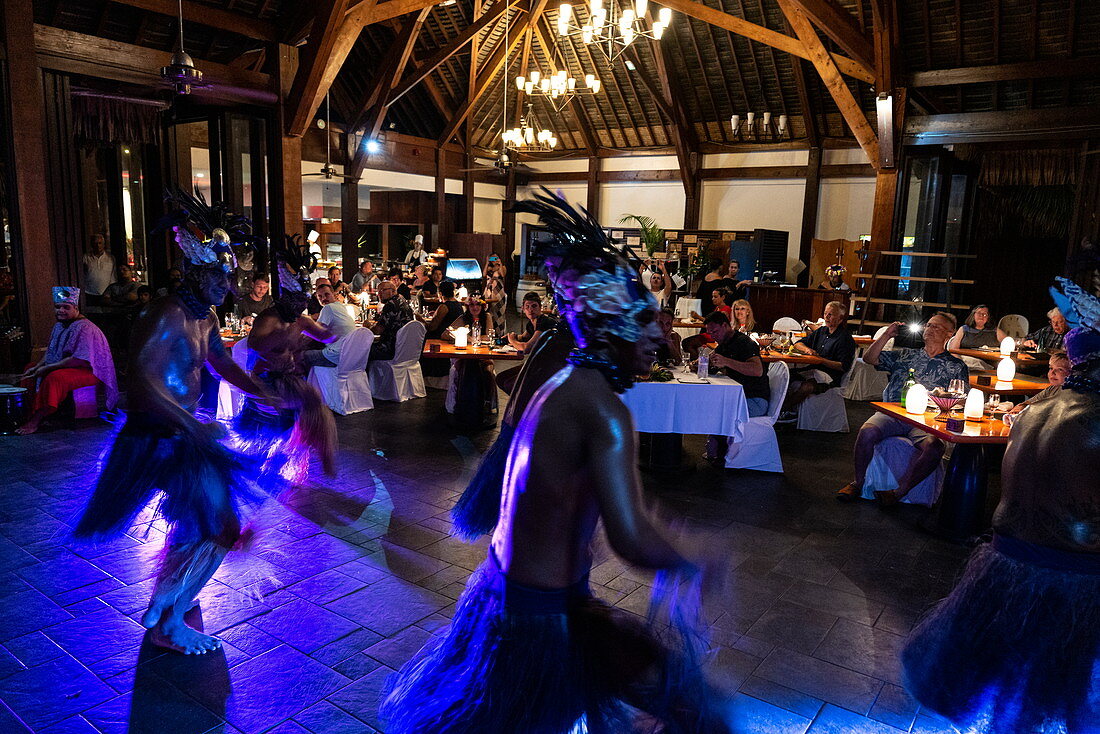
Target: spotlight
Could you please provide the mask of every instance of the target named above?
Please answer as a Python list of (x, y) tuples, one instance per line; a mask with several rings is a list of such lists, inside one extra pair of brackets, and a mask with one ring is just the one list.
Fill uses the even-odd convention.
[(910, 333), (916, 334), (921, 332), (922, 328), (919, 323), (914, 323), (907, 326)]
[(372, 154), (379, 152), (381, 149), (381, 145), (379, 141), (374, 139), (367, 139), (364, 144), (367, 153)]

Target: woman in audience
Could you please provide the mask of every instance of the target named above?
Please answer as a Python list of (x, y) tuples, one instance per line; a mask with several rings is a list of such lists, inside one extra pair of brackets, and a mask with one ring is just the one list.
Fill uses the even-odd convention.
[(474, 297), (469, 297), (466, 302), (466, 311), (462, 316), (460, 320), (461, 325), (472, 329), (475, 323), (479, 325), (483, 336), (487, 335), (489, 331), (494, 330), (494, 320), (484, 300)]
[(974, 307), (962, 325), (948, 343), (948, 349), (976, 349), (982, 347), (997, 347), (1007, 335), (993, 323), (990, 310), (987, 305), (981, 304)]
[[(710, 308), (706, 313), (719, 312), (724, 313), (727, 317), (731, 317), (732, 309), (731, 305), (732, 301), (732, 297), (730, 292), (725, 286), (715, 288), (711, 292)], [(701, 321), (705, 316), (693, 311), (691, 315), (694, 320)]]
[[(446, 331), (463, 317), (463, 309), (461, 304), (455, 297), (455, 284), (451, 281), (445, 281), (438, 284), (439, 300), (432, 317), (427, 323), (426, 339), (445, 339), (449, 341), (454, 340)], [(447, 377), (450, 367), (450, 362), (449, 358), (427, 357), (422, 357), (420, 362), (424, 377), (437, 378)]]
[(493, 321), (495, 328), (500, 329), (503, 334), (506, 330), (506, 310), (507, 300), (503, 277), (492, 276), (486, 278), (483, 294), (487, 310)]
[(681, 336), (673, 329), (674, 312), (666, 308), (657, 313), (657, 323), (661, 328), (664, 341), (658, 348), (656, 356), (656, 361), (662, 364), (678, 365), (683, 363), (682, 343)]
[(756, 324), (752, 308), (748, 300), (740, 299), (733, 302), (732, 307), (732, 315), (731, 322), (735, 329), (743, 333), (750, 333), (754, 331)]

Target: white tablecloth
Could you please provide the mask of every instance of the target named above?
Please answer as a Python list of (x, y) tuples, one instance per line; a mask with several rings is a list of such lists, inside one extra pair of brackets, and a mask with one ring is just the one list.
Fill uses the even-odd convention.
[(743, 426), (748, 422), (747, 404), (742, 385), (734, 380), (723, 376), (710, 376), (710, 384), (685, 384), (674, 381), (666, 383), (638, 383), (621, 396), (633, 416), (636, 430), (641, 432), (719, 435), (742, 439)]

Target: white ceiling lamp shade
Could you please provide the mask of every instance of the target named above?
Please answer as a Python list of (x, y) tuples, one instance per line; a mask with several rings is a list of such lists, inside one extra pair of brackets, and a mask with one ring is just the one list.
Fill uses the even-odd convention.
[(752, 142), (769, 143), (776, 142), (788, 136), (790, 132), (788, 115), (784, 114), (774, 117), (770, 111), (765, 111), (758, 117), (756, 113), (749, 111), (743, 117), (739, 114), (733, 114), (730, 119), (731, 131), (741, 142)]
[(635, 0), (634, 8), (636, 16), (641, 18), (645, 17), (648, 7), (648, 0)]
[[(660, 7), (655, 20), (651, 18), (652, 12), (648, 0), (595, 0), (588, 2), (588, 22), (581, 22), (571, 4), (563, 3), (558, 6), (557, 26), (558, 36), (574, 36), (586, 45), (594, 45), (612, 62), (637, 39), (645, 38), (659, 41), (671, 25), (673, 11), (667, 7)], [(626, 6), (620, 8), (620, 1)]]

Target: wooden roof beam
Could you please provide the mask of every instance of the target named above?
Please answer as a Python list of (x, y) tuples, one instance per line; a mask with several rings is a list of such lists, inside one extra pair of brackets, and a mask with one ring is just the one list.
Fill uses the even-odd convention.
[(845, 81), (833, 57), (829, 54), (809, 19), (796, 4), (796, 0), (778, 0), (779, 5), (798, 37), (805, 46), (810, 58), (852, 132), (873, 166), (878, 169), (880, 162), (878, 139), (855, 97)]
[(834, 41), (855, 61), (868, 69), (875, 69), (875, 55), (872, 42), (858, 25), (855, 19), (842, 7), (833, 0), (793, 0), (794, 4), (823, 32)]
[(499, 3), (490, 11), (481, 16), (457, 36), (426, 59), (416, 65), (411, 74), (401, 81), (395, 89), (391, 100), (391, 104), (399, 99), (436, 69), (460, 51), (476, 37), (479, 33), (495, 24), (511, 5), (508, 1)]
[[(809, 52), (800, 40), (747, 21), (741, 18), (711, 7), (697, 0), (660, 0), (661, 5), (724, 29), (730, 32), (750, 39), (807, 60), (812, 60)], [(842, 74), (870, 83), (874, 82), (873, 69), (865, 66), (856, 60), (840, 55), (831, 55), (832, 61)]]
[(382, 22), (426, 8), (439, 4), (444, 0), (388, 0), (382, 3), (375, 0), (348, 0), (345, 20), (358, 23), (362, 27)]
[(1059, 60), (1050, 60), (942, 69), (914, 72), (907, 77), (910, 86), (923, 88), (961, 84), (983, 83), (1032, 79), (1064, 79), (1100, 77), (1100, 59), (1094, 57)]
[(538, 19), (549, 0), (534, 0), (526, 25), (522, 23), (512, 27), (507, 38), (502, 39), (497, 48), (487, 62), (483, 70), (480, 70), (480, 77), (476, 87), (448, 122), (438, 141), (441, 146), (447, 144), (455, 134), (459, 127), (488, 90), (500, 71), (505, 68), (508, 56), (523, 38), (527, 31)]
[[(236, 34), (264, 42), (275, 42), (279, 40), (280, 35), (273, 22), (187, 0), (183, 0), (182, 7), (184, 21)], [(110, 0), (114, 3), (176, 18), (179, 11), (176, 0)]]
[(348, 0), (319, 0), (308, 43), (300, 55), (299, 64), (287, 102), (287, 134), (296, 137), (302, 136), (327, 93), (332, 82), (362, 30), (363, 25), (343, 20)]
[(694, 228), (698, 226), (700, 185), (698, 175), (700, 167), (699, 142), (691, 117), (687, 114), (677, 80), (669, 72), (662, 45), (658, 43), (652, 46), (659, 81), (663, 90), (666, 104), (673, 113), (671, 131), (682, 183), (685, 191), (685, 205), (684, 228)]

